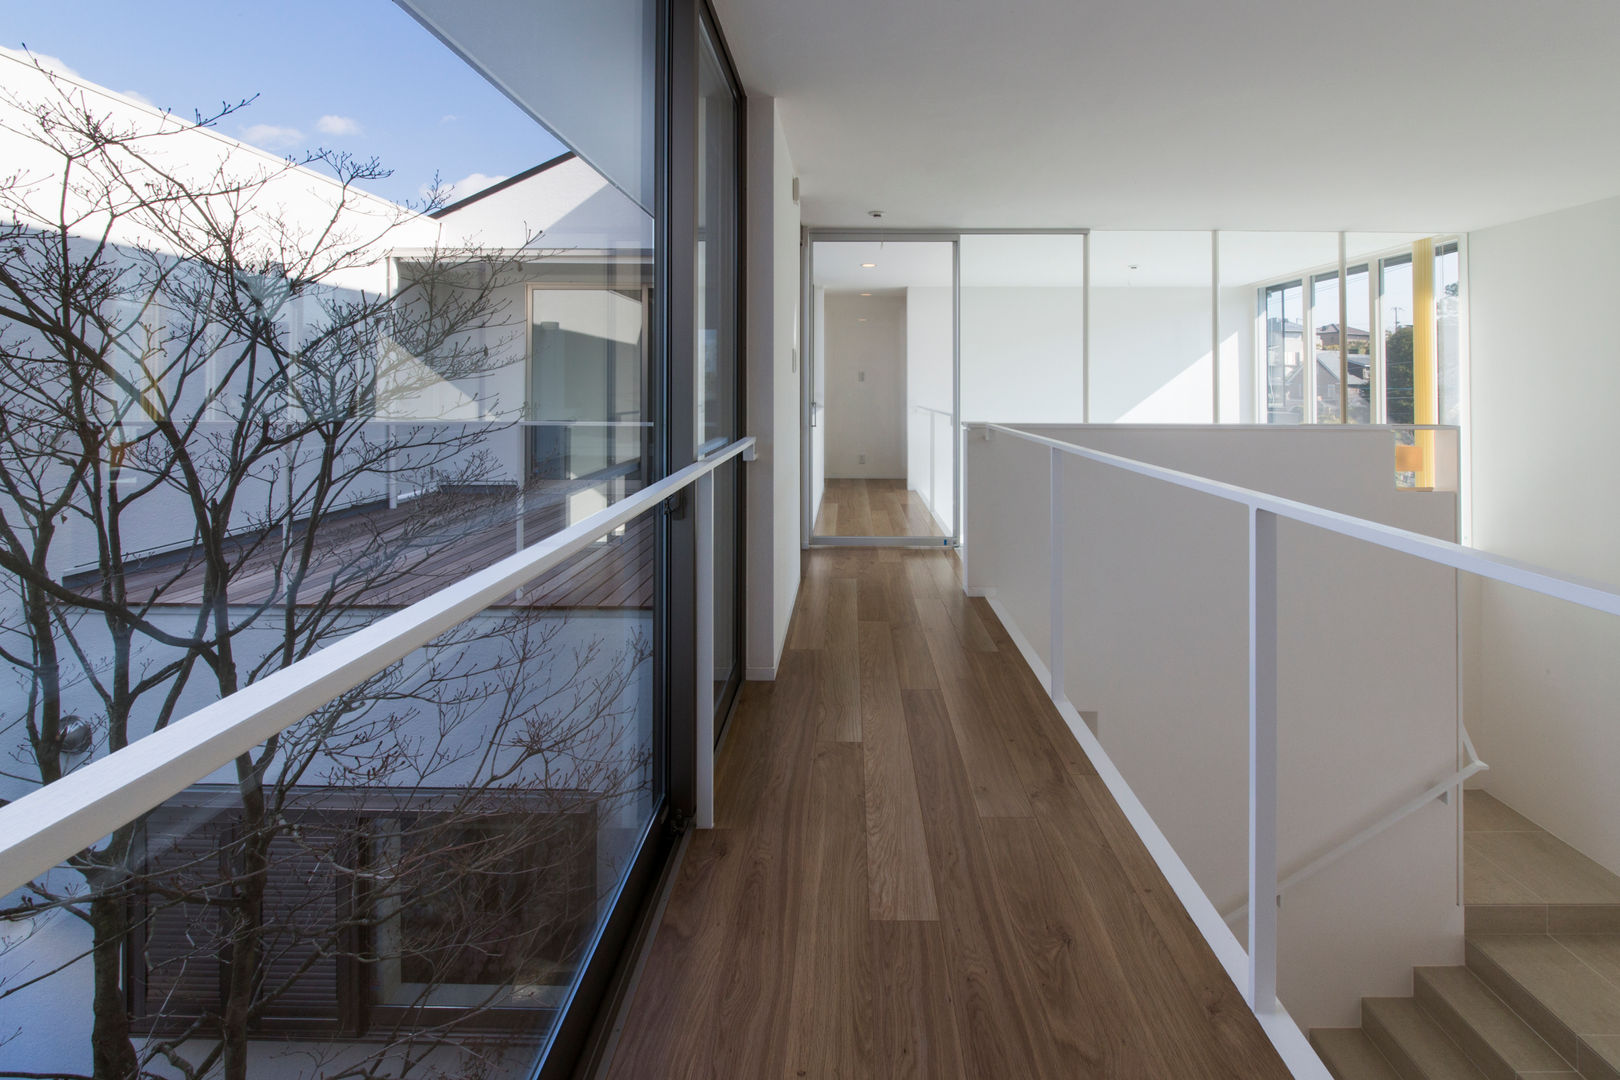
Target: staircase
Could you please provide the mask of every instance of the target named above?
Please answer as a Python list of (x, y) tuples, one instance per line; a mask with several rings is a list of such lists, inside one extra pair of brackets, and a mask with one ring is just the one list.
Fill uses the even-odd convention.
[(1464, 808), (1466, 966), (1415, 968), (1413, 997), (1363, 999), (1361, 1028), (1312, 1030), (1311, 1042), (1337, 1080), (1620, 1080), (1620, 879), (1483, 791), (1467, 791)]

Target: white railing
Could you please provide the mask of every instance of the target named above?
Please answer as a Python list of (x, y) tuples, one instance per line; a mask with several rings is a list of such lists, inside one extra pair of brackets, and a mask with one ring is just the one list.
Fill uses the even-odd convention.
[(939, 419), (943, 418), (950, 438), (954, 436), (956, 429), (952, 412), (920, 404), (912, 404), (912, 410), (926, 414), (929, 434), (928, 457), (928, 487), (926, 499), (929, 511), (944, 528), (947, 534), (952, 531), (949, 524), (943, 520), (940, 514), (937, 487), (938, 458), (937, 435), (940, 426)]
[(1379, 523), (1152, 464), (1071, 444), (1001, 424), (967, 425), (987, 438), (1002, 434), (1049, 448), (1050, 479), (1049, 512), (1050, 565), (1049, 692), (1058, 705), (1071, 711), (1063, 681), (1064, 606), (1061, 602), (1064, 530), (1060, 492), (1064, 457), (1075, 457), (1247, 507), (1248, 513), (1248, 679), (1249, 855), (1246, 914), (1248, 919), (1246, 997), (1257, 1014), (1277, 1013), (1277, 901), (1283, 890), (1313, 875), (1484, 769), (1464, 731), (1466, 766), (1281, 880), (1278, 875), (1277, 836), (1278, 651), (1277, 646), (1277, 520), (1286, 519), (1453, 569), (1508, 584), (1605, 613), (1620, 615), (1620, 589), (1553, 573), (1525, 563)]
[(696, 743), (698, 754), (696, 824), (713, 827), (713, 756), (700, 751), (714, 746), (712, 633), (700, 632), (713, 624), (713, 471), (733, 458), (753, 459), (754, 438), (737, 441), (569, 527), (426, 598), (342, 638), (314, 654), (19, 799), (0, 807), (0, 896), (9, 893), (223, 767), (247, 751), (509, 595), (630, 520), (692, 487), (697, 541)]

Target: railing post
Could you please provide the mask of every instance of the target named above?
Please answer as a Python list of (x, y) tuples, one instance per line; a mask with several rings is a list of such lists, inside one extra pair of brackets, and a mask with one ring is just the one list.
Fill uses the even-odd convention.
[[(525, 490), (520, 477), (515, 503), (515, 550), (520, 553), (525, 546), (525, 517), (526, 511)], [(526, 591), (524, 587), (519, 587), (514, 594), (519, 603), (524, 600)]]
[(710, 471), (697, 478), (693, 485), (695, 509), (695, 590), (696, 608), (694, 653), (696, 665), (695, 690), (695, 788), (695, 823), (698, 828), (712, 828), (714, 824), (714, 519), (714, 472)]
[(1256, 1013), (1276, 1008), (1277, 962), (1277, 703), (1278, 681), (1277, 636), (1277, 519), (1275, 513), (1249, 506), (1249, 837), (1248, 929), (1249, 1003)]
[(1061, 495), (1062, 452), (1054, 447), (1049, 450), (1050, 582), (1049, 666), (1049, 693), (1054, 702), (1060, 703), (1066, 700), (1064, 681), (1063, 558), (1063, 521)]
[(937, 425), (936, 417), (933, 412), (925, 412), (929, 429), (930, 440), (929, 463), (929, 505), (930, 513), (937, 515), (936, 464), (936, 441), (935, 437)]

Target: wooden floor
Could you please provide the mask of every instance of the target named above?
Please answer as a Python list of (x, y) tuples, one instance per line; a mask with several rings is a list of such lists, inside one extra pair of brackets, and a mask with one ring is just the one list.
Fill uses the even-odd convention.
[(821, 506), (817, 514), (814, 532), (816, 536), (926, 537), (945, 535), (917, 493), (907, 489), (905, 481), (900, 479), (842, 479), (828, 478), (826, 482)]
[(609, 1075), (627, 1080), (651, 1077), (983, 1077), (1281, 1078), (1287, 1071), (986, 604), (962, 597), (955, 556), (937, 551), (840, 549), (812, 552), (776, 683), (747, 683), (717, 763), (717, 828), (692, 836), (626, 1018)]
[[(344, 583), (338, 590), (345, 603), (394, 608), (413, 603), (563, 529), (571, 524), (565, 496), (532, 491), (523, 502), (506, 492), (432, 504), (369, 505), (334, 515), (327, 525), (304, 595), (319, 597), (330, 579)], [(495, 607), (622, 609), (651, 609), (653, 601), (655, 563), (653, 513), (640, 514), (615, 533), (573, 555)], [(205, 578), (200, 547), (146, 560), (126, 575), (129, 594), (156, 605), (194, 606), (202, 601)], [(228, 554), (234, 565), (231, 596), (234, 603), (255, 605), (279, 602), (284, 586), (280, 534), (254, 534), (234, 542)], [(100, 587), (97, 575), (84, 575), (78, 586), (88, 590)]]

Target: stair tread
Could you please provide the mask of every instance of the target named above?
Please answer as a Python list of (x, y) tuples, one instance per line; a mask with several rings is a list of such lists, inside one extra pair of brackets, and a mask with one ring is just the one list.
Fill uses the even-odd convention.
[(1517, 1071), (1555, 1072), (1569, 1070), (1572, 1066), (1466, 967), (1420, 967), (1414, 970), (1418, 1001), (1476, 1063), (1493, 1076), (1501, 1072), (1485, 1063), (1487, 1054), (1510, 1072)]
[(1590, 1080), (1606, 1080), (1610, 1077), (1620, 1077), (1620, 1036), (1591, 1035), (1583, 1038), (1579, 1053), (1582, 1070)]
[[(1476, 868), (1486, 863), (1492, 865), (1516, 885), (1495, 902), (1513, 903), (1532, 902), (1570, 904), (1620, 904), (1620, 878), (1557, 837), (1545, 832), (1500, 832), (1496, 833), (1471, 833), (1466, 836), (1465, 849)], [(1492, 902), (1475, 891), (1469, 896), (1477, 902)]]
[[(1478, 934), (1469, 936), (1470, 965), (1492, 985), (1489, 968), (1474, 961), (1479, 953), (1517, 985), (1506, 989), (1492, 986), (1559, 1050), (1559, 1037), (1620, 1035), (1620, 935), (1548, 935)], [(1565, 1030), (1561, 1032), (1544, 1030), (1533, 1010), (1523, 1009), (1514, 997), (1528, 995)]]
[(1520, 831), (1543, 832), (1541, 827), (1482, 789), (1469, 789), (1464, 791), (1464, 828), (1466, 833), (1481, 832)]
[(1335, 1080), (1402, 1080), (1399, 1075), (1360, 1028), (1341, 1029), (1313, 1029), (1310, 1035), (1311, 1043)]
[[(1392, 1061), (1403, 1075), (1416, 1075), (1428, 1080), (1487, 1080), (1484, 1073), (1419, 1005), (1414, 998), (1363, 998), (1363, 1023), (1376, 1046)], [(1411, 1068), (1403, 1069), (1402, 1064), (1409, 1064)]]

